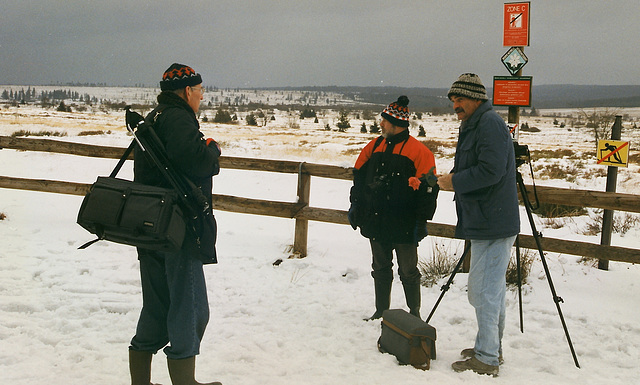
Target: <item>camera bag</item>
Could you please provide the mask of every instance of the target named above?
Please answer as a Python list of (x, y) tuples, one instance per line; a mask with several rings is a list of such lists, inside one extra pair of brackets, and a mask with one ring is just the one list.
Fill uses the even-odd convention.
[(99, 177), (85, 196), (79, 211), (77, 223), (91, 233), (96, 235), (98, 239), (155, 250), (166, 251), (176, 251), (180, 249), (185, 235), (185, 222), (178, 201), (177, 193), (173, 190), (147, 185), (112, 177)]
[(115, 177), (136, 143), (134, 139), (121, 158), (119, 163), (108, 177), (99, 176), (84, 198), (78, 213), (77, 223), (98, 238), (83, 245), (79, 249), (83, 249), (99, 240), (104, 240), (149, 249), (163, 251), (176, 251), (181, 248), (186, 232), (186, 227), (183, 212), (180, 206), (178, 193), (173, 189), (151, 186)]
[(435, 345), (436, 337), (436, 329), (420, 319), (402, 309), (392, 309), (383, 311), (382, 329), (380, 338), (378, 340), (378, 348), (380, 352), (393, 354), (401, 365), (411, 365), (417, 369), (428, 370), (430, 366), (431, 359), (436, 359), (436, 349)]

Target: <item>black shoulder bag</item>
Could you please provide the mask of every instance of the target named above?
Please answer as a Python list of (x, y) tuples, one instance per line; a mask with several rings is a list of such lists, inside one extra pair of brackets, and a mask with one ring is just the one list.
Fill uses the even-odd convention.
[(100, 240), (105, 240), (148, 249), (164, 251), (178, 251), (181, 247), (185, 236), (186, 228), (183, 211), (179, 204), (178, 193), (173, 189), (151, 186), (115, 177), (136, 144), (135, 139), (124, 153), (117, 165), (108, 177), (99, 176), (84, 198), (77, 217), (77, 223), (98, 238), (82, 245), (78, 249), (83, 249)]
[[(201, 260), (206, 263), (216, 263), (215, 240), (215, 220), (212, 215), (209, 204), (199, 188), (183, 175), (176, 172), (168, 160), (165, 151), (152, 126), (140, 114), (133, 112), (127, 107), (126, 115), (127, 129), (135, 136), (109, 177), (98, 177), (85, 197), (79, 210), (77, 223), (98, 238), (79, 247), (83, 249), (100, 240), (105, 240), (152, 250), (167, 251), (177, 251), (181, 249), (186, 236), (191, 237)], [(158, 168), (173, 188), (169, 189), (116, 178), (118, 172), (136, 145), (140, 147)]]

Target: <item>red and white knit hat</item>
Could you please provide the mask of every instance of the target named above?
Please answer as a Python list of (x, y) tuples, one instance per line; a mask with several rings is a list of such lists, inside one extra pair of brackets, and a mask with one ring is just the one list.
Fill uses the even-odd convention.
[(194, 86), (202, 83), (201, 75), (196, 73), (191, 67), (182, 64), (174, 63), (164, 72), (162, 81), (160, 81), (160, 86), (162, 91), (176, 90), (190, 86)]
[(383, 118), (384, 118), (394, 125), (400, 127), (409, 127), (409, 123), (410, 115), (408, 107), (409, 101), (408, 97), (403, 95), (403, 96), (398, 97), (397, 101), (390, 104), (385, 108), (381, 114)]

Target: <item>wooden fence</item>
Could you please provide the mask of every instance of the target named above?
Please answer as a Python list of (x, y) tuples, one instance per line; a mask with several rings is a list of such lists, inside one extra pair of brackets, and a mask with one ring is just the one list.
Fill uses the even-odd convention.
[[(302, 162), (269, 160), (233, 157), (220, 157), (220, 166), (224, 169), (233, 169), (298, 174), (297, 202), (278, 202), (216, 194), (213, 195), (214, 209), (233, 212), (295, 219), (295, 229), (293, 253), (300, 257), (305, 257), (307, 252), (308, 221), (317, 221), (338, 224), (348, 225), (347, 212), (342, 210), (309, 207), (311, 177), (319, 177), (346, 180), (352, 180), (352, 169), (343, 167)], [(640, 199), (638, 195), (536, 186), (538, 198), (541, 202), (640, 213)], [(66, 142), (48, 139), (17, 138), (0, 136), (0, 148), (30, 151), (50, 152), (102, 158), (119, 159), (125, 148), (99, 146)], [(544, 251), (615, 261), (634, 263), (640, 263), (640, 250), (637, 249), (542, 237), (541, 241)], [(77, 195), (84, 195), (89, 190), (90, 184), (0, 176), (0, 188), (19, 189)], [(428, 226), (430, 236), (453, 238), (455, 229), (453, 225), (430, 222)], [(534, 236), (521, 234), (520, 239), (520, 247), (532, 249), (537, 249)], [(533, 186), (526, 186), (530, 192)]]

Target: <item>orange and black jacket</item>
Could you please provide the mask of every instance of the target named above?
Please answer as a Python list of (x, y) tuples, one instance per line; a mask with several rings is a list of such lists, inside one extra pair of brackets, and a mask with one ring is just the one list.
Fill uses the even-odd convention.
[(354, 172), (354, 184), (351, 190), (350, 200), (354, 213), (355, 224), (360, 228), (362, 235), (373, 240), (397, 243), (412, 243), (414, 229), (417, 223), (423, 223), (432, 218), (436, 200), (431, 200), (426, 192), (428, 187), (424, 180), (418, 186), (415, 179), (423, 177), (430, 173), (436, 174), (434, 155), (426, 146), (410, 135), (408, 129), (389, 138), (378, 137), (366, 145), (356, 161)]

